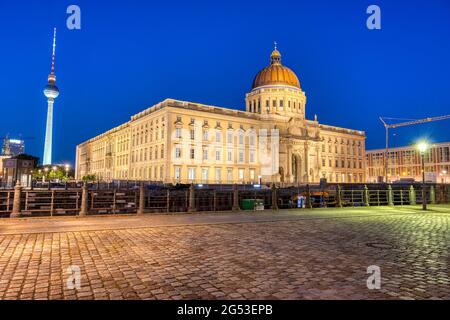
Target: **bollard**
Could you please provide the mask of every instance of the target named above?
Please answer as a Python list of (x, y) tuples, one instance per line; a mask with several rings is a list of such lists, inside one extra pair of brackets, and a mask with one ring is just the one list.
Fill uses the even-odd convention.
[(193, 184), (192, 183), (189, 189), (189, 203), (188, 212), (194, 212), (196, 211), (195, 202), (195, 188)]
[(388, 188), (388, 206), (394, 206), (393, 199), (393, 192), (392, 187), (389, 183)]
[(364, 185), (364, 205), (366, 206), (370, 206), (369, 197), (369, 191), (367, 185)]
[(14, 190), (13, 207), (10, 216), (12, 218), (20, 217), (21, 215), (21, 206), (20, 202), (21, 198), (21, 192), (22, 188), (21, 185), (20, 180), (17, 180)]
[(435, 188), (432, 184), (430, 187), (430, 202), (431, 204), (435, 204), (436, 203)]
[(234, 184), (233, 189), (233, 204), (232, 211), (240, 211), (239, 200), (238, 188), (237, 184)]
[(88, 212), (88, 193), (87, 182), (83, 183), (82, 189), (81, 208), (79, 214), (79, 216), (86, 216)]
[(271, 187), (272, 203), (272, 210), (278, 210), (278, 200), (277, 189), (274, 183), (273, 182)]
[(341, 189), (340, 185), (337, 185), (336, 196), (336, 206), (341, 208), (343, 207), (342, 203), (341, 194)]
[(139, 215), (140, 215), (144, 214), (145, 204), (145, 190), (144, 185), (141, 181), (139, 189), (139, 207), (137, 213)]

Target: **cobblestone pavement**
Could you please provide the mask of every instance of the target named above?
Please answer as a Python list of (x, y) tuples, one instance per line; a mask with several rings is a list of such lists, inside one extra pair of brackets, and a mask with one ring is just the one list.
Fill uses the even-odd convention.
[[(263, 219), (254, 214), (224, 215), (196, 215), (153, 217), (122, 217), (77, 219), (71, 218), (8, 220), (0, 221), (0, 299), (450, 299), (450, 207), (437, 207), (426, 214), (414, 209), (335, 209), (273, 213), (265, 213)], [(366, 285), (367, 269), (371, 264), (381, 267), (381, 290), (369, 290)], [(69, 289), (67, 267), (76, 265), (81, 269), (81, 289)], [(26, 225), (13, 234), (17, 224)], [(46, 223), (50, 232), (42, 230)]]

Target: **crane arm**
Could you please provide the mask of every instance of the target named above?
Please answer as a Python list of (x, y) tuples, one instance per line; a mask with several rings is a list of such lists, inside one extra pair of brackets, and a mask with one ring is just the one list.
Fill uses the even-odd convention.
[(380, 117), (380, 119), (383, 123), (385, 127), (390, 128), (394, 128), (412, 125), (426, 123), (430, 122), (443, 120), (450, 119), (450, 115), (443, 115), (445, 116), (434, 117), (430, 117), (416, 120), (393, 124), (388, 124), (384, 121), (382, 117)]

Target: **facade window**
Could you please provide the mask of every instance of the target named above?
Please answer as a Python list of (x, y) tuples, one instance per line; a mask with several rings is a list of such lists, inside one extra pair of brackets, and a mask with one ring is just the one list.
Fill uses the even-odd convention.
[(180, 157), (181, 159), (181, 147), (178, 145), (176, 145), (175, 148), (175, 158), (179, 159)]
[(250, 169), (249, 172), (250, 179), (251, 181), (255, 181), (255, 169)]
[(190, 139), (193, 140), (195, 139), (195, 129), (190, 129)]
[(230, 161), (231, 163), (232, 159), (232, 151), (227, 151), (227, 161)]
[(161, 154), (161, 159), (164, 159), (164, 145), (161, 145), (160, 156)]
[(188, 179), (192, 181), (195, 180), (196, 172), (196, 168), (188, 168)]
[(244, 179), (244, 169), (238, 169), (239, 180), (243, 181)]
[(229, 144), (233, 143), (233, 132), (231, 131), (230, 130), (227, 134), (227, 143)]
[(227, 170), (227, 180), (228, 182), (232, 182), (233, 180), (233, 169), (229, 168)]
[(204, 149), (203, 150), (203, 160), (208, 160), (208, 149), (206, 148)]
[(284, 100), (280, 100), (279, 106), (281, 107), (279, 108), (283, 108), (284, 106)]
[(181, 178), (181, 168), (179, 167), (175, 167), (175, 178), (178, 182)]
[(255, 144), (255, 139), (256, 141), (255, 136), (253, 132), (250, 134), (249, 140), (249, 144), (252, 146), (256, 145)]
[(218, 131), (216, 133), (216, 142), (221, 142), (221, 133), (222, 132)]
[(208, 141), (209, 137), (209, 135), (208, 130), (204, 130), (203, 133), (203, 139), (204, 141)]
[(273, 106), (275, 109), (277, 105), (276, 100), (273, 100)]
[(249, 161), (250, 163), (254, 163), (255, 161), (255, 151), (251, 150), (249, 153), (249, 159), (250, 157)]
[(221, 157), (221, 154), (220, 150), (216, 150), (216, 161), (220, 161)]
[(239, 134), (239, 143), (240, 145), (244, 144), (244, 135), (241, 131)]
[(151, 146), (149, 149), (149, 160), (152, 160), (153, 156), (153, 149)]
[(195, 159), (195, 150), (196, 149), (192, 148), (190, 150), (190, 159)]
[(325, 167), (326, 165), (326, 159), (324, 158), (322, 158), (322, 166)]
[(175, 131), (175, 135), (177, 139), (181, 138), (182, 136), (182, 129), (180, 128), (176, 128)]
[(239, 151), (239, 155), (238, 158), (240, 163), (243, 163), (244, 161), (244, 151)]
[(207, 182), (208, 180), (208, 175), (209, 171), (208, 168), (202, 168), (202, 180), (203, 182)]
[(215, 178), (216, 182), (220, 182), (221, 180), (221, 168), (216, 168), (215, 171)]
[(155, 160), (158, 159), (158, 149), (159, 148), (155, 147)]

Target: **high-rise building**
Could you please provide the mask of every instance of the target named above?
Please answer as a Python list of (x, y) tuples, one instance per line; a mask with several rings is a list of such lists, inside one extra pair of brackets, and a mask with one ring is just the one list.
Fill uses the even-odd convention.
[(52, 163), (52, 138), (53, 116), (53, 111), (54, 99), (58, 97), (59, 93), (59, 89), (56, 85), (55, 64), (56, 33), (56, 28), (54, 28), (52, 59), (51, 73), (48, 76), (48, 82), (44, 90), (44, 94), (47, 98), (48, 108), (47, 112), (46, 129), (44, 150), (43, 163), (44, 165), (48, 165)]
[(251, 89), (246, 96), (246, 111), (242, 111), (172, 99), (167, 99), (131, 117), (129, 121), (76, 147), (76, 178), (94, 174), (101, 179), (146, 180), (176, 183), (264, 183), (271, 182), (287, 184), (316, 183), (325, 178), (330, 182), (364, 182), (365, 132), (321, 124), (316, 116), (311, 120), (305, 118), (306, 96), (295, 73), (281, 62), (281, 53), (275, 47), (270, 58), (270, 64), (261, 70), (254, 79)]
[(3, 141), (2, 151), (1, 155), (3, 156), (7, 156), (12, 157), (22, 154), (25, 152), (25, 145), (24, 140), (18, 139), (12, 139), (8, 137), (10, 136), (6, 136)]

